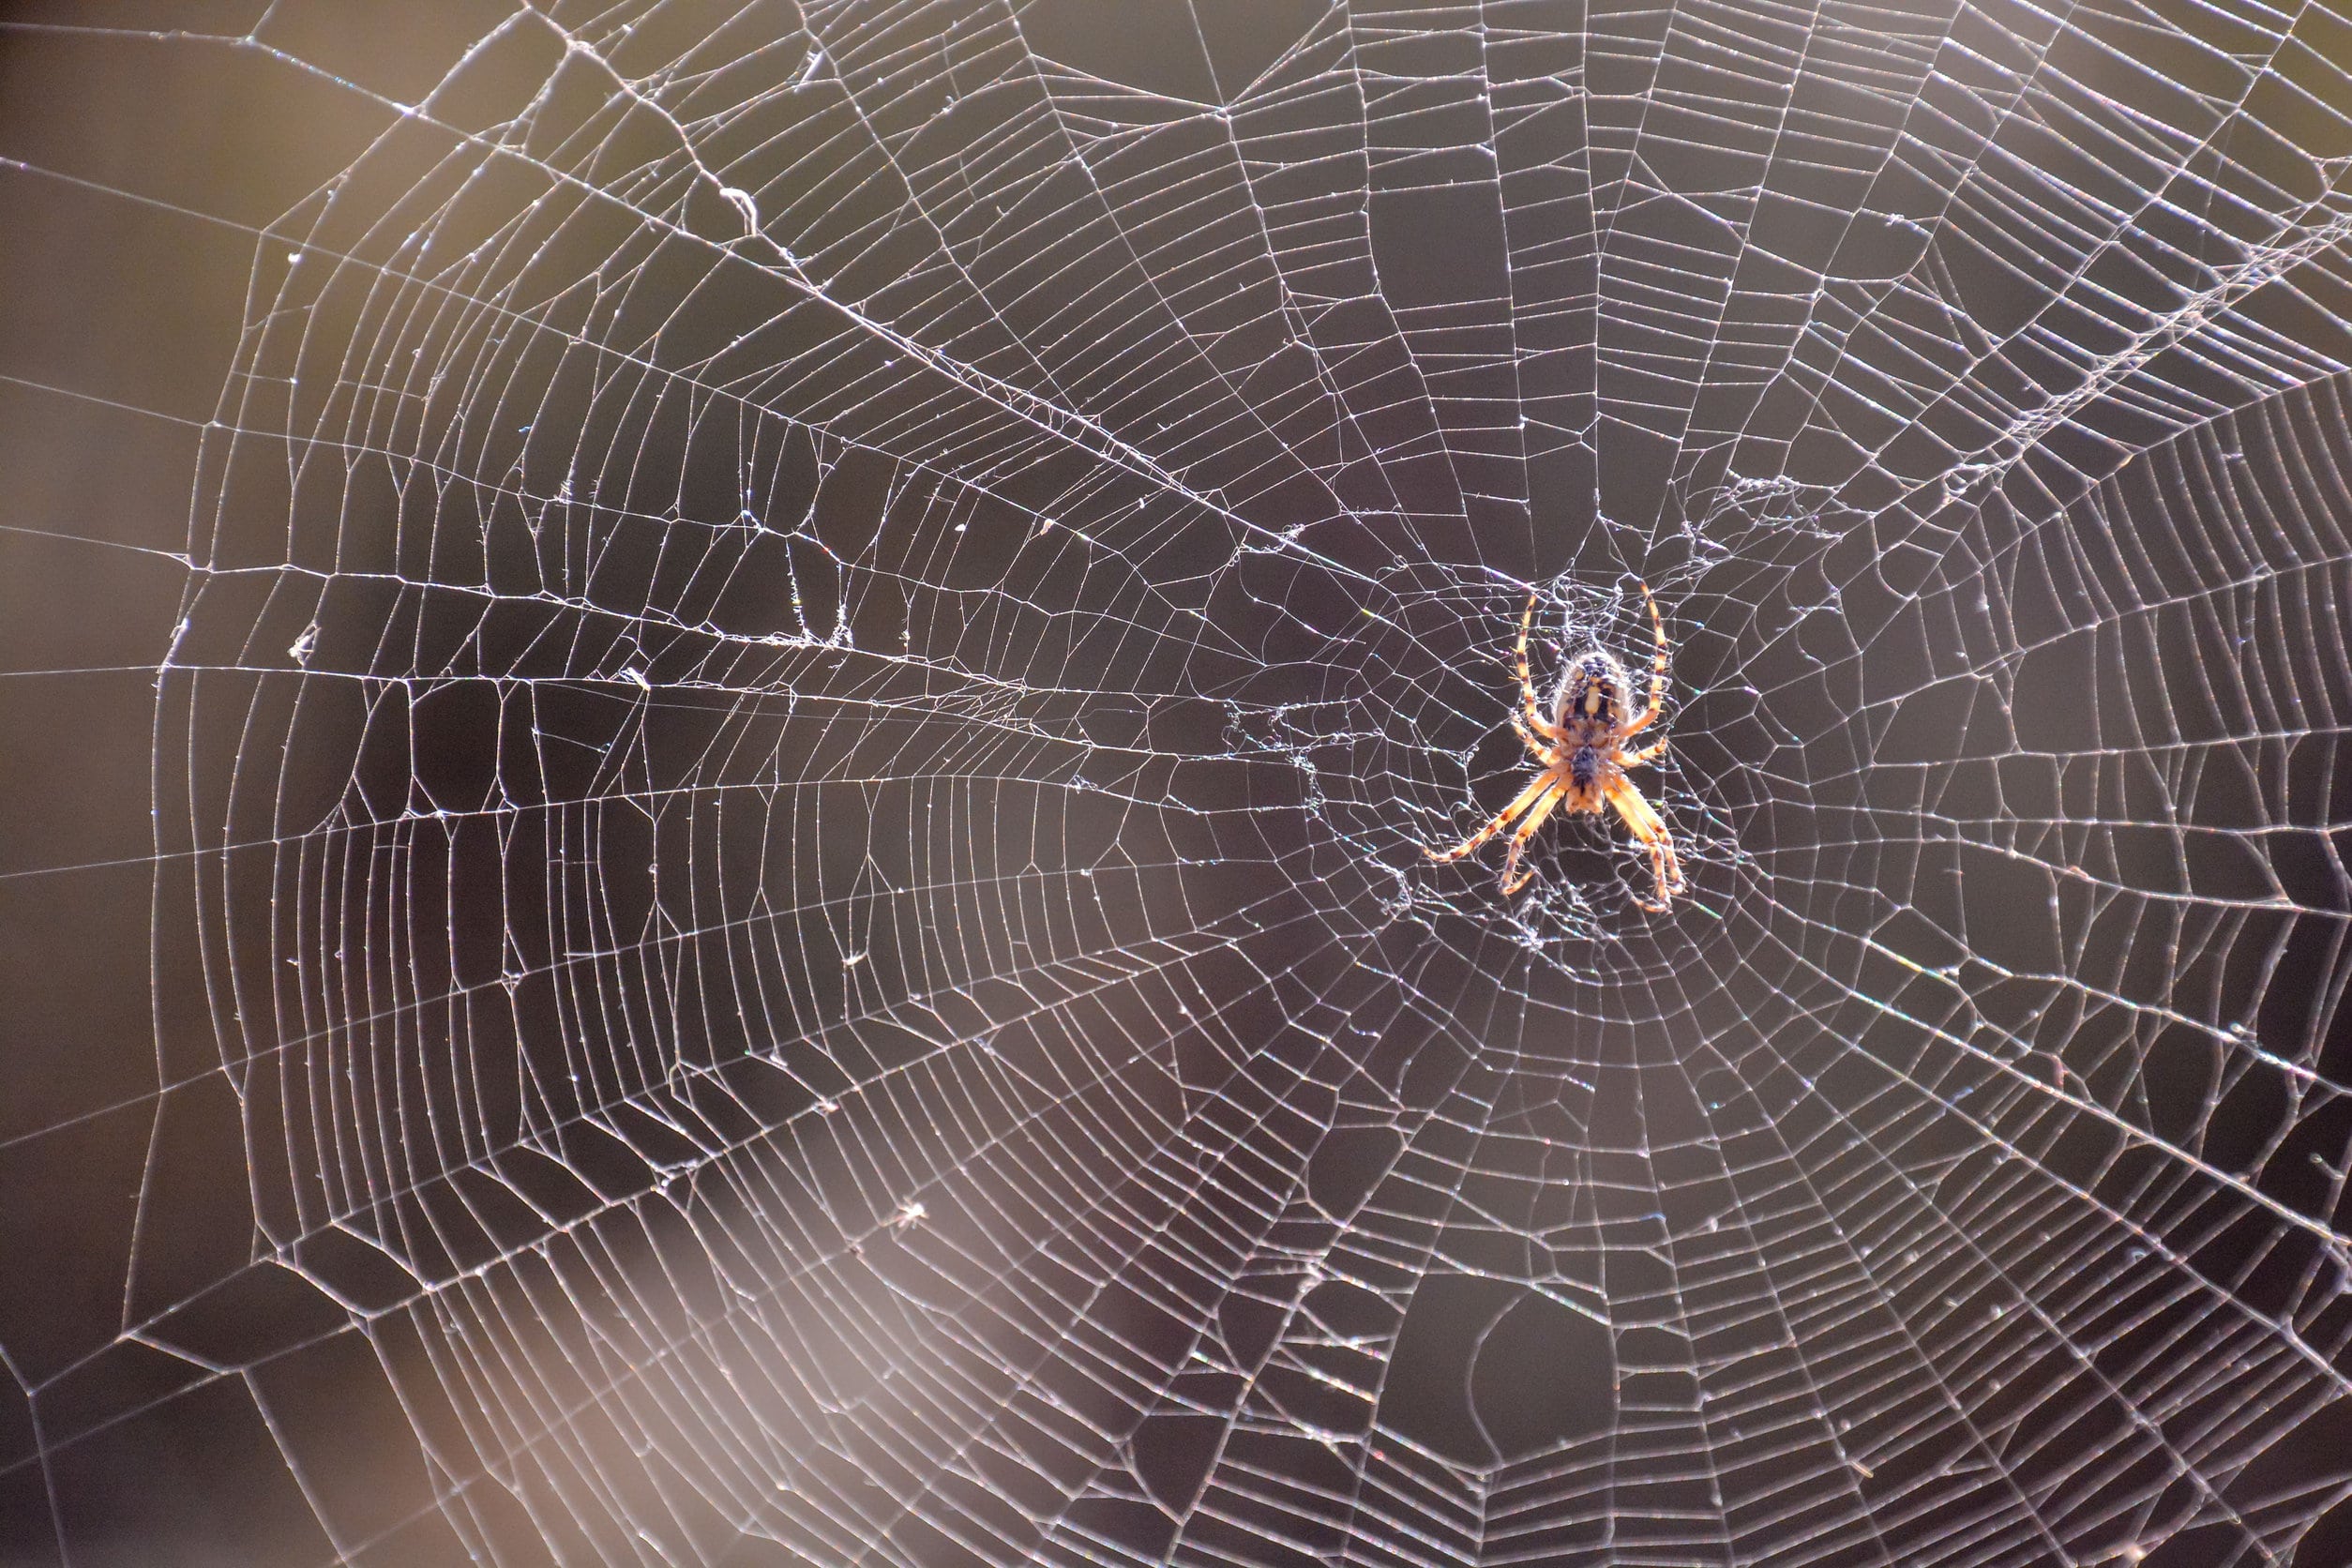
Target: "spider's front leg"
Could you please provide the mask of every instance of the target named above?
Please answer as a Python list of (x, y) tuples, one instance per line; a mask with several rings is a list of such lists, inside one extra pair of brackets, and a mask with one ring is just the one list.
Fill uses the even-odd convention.
[(1425, 853), (1433, 861), (1443, 863), (1461, 859), (1474, 852), (1533, 806), (1541, 795), (1557, 781), (1547, 770), (1538, 775), (1515, 800), (1477, 831), (1451, 849), (1441, 851), (1433, 847), (1425, 849)]
[(1548, 771), (1538, 778), (1538, 784), (1549, 784), (1549, 791), (1527, 814), (1513, 837), (1501, 878), (1501, 890), (1505, 897), (1515, 894), (1535, 874), (1532, 867), (1518, 873), (1517, 867), (1528, 842), (1544, 822), (1566, 797), (1570, 786), (1567, 780), (1555, 773)]
[(1643, 909), (1663, 913), (1670, 905), (1671, 898), (1685, 889), (1672, 838), (1655, 809), (1634, 785), (1621, 777), (1608, 787), (1606, 796), (1634, 836), (1650, 852), (1657, 892), (1656, 901), (1640, 900)]

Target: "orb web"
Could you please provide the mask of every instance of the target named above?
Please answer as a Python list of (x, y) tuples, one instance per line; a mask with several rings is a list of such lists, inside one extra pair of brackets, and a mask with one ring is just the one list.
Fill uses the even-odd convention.
[[(159, 278), (188, 234), (235, 258), (214, 357), (0, 366), (28, 419), (93, 420), (177, 475), (176, 535), (134, 552), (173, 580), (129, 731), (149, 769), (133, 1089), (26, 1099), (5, 1147), (36, 1161), (100, 1123), (131, 1147), (137, 1210), (87, 1316), (38, 1282), (9, 1336), (11, 1550), (103, 1561), (135, 1537), (105, 1503), (163, 1444), (194, 1441), (138, 1516), (168, 1540), (243, 1540), (247, 1561), (2331, 1564), (2352, 1550), (2346, 1394), (2345, 599), (2352, 587), (2347, 32), (2319, 8), (1364, 6), (1305, 0), (495, 7), (388, 25), (328, 8), (234, 8), (168, 36), (28, 14), (8, 35), (22, 77), (218, 93), (276, 141), (249, 181), (15, 131), (0, 173), (53, 227), (115, 213)], [(1690, 881), (1668, 910), (1615, 816), (1554, 817), (1520, 895), (1496, 886), (1502, 850), (1430, 864), (1526, 782), (1511, 648), (1531, 593), (1537, 688), (1593, 644), (1647, 674), (1649, 585), (1672, 644), (1659, 760), (1640, 772)], [(36, 841), (8, 869), (49, 897), (101, 872)], [(103, 537), (33, 513), (65, 572), (117, 570)]]

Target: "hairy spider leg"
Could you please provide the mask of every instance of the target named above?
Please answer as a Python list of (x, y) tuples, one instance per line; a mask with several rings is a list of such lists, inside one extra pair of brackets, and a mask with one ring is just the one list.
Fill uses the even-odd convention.
[[(1542, 716), (1532, 683), (1529, 660), (1529, 646), (1533, 616), (1539, 601), (1540, 591), (1530, 591), (1515, 647), (1515, 667), (1522, 692), (1524, 714), (1528, 726), (1547, 741), (1557, 742), (1564, 738), (1564, 731)], [(1549, 761), (1543, 749), (1530, 738), (1526, 742), (1540, 761)]]
[(1552, 753), (1546, 744), (1529, 729), (1523, 716), (1515, 711), (1511, 716), (1513, 727), (1528, 749), (1540, 765), (1550, 765)]
[(1664, 631), (1661, 615), (1646, 581), (1639, 581), (1652, 623), (1657, 650), (1654, 660), (1648, 706), (1626, 724), (1620, 738), (1628, 738), (1650, 726), (1659, 716), (1668, 666), (1669, 644)]
[(1459, 860), (1475, 852), (1534, 805), (1538, 797), (1558, 785), (1557, 776), (1547, 770), (1536, 776), (1515, 800), (1472, 835), (1450, 850), (1426, 849), (1425, 852), (1431, 860), (1442, 863)]
[(1658, 894), (1656, 902), (1642, 901), (1642, 907), (1655, 912), (1668, 909), (1671, 897), (1684, 888), (1678, 857), (1659, 815), (1636, 787), (1621, 776), (1608, 787), (1605, 795), (1620, 814), (1631, 834), (1650, 851)]
[(1569, 781), (1548, 772), (1541, 779), (1550, 781), (1550, 792), (1530, 809), (1513, 835), (1501, 879), (1501, 890), (1505, 897), (1515, 894), (1535, 875), (1532, 866), (1523, 872), (1517, 870), (1524, 850), (1532, 836), (1560, 804), (1565, 800), (1572, 786)]
[(1651, 746), (1624, 757), (1620, 763), (1620, 768), (1630, 768), (1645, 763), (1666, 750), (1668, 742), (1663, 738)]

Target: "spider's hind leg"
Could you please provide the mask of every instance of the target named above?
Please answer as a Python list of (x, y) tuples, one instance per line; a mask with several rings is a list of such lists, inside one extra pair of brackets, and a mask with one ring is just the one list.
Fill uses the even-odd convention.
[(1670, 645), (1664, 630), (1662, 617), (1653, 596), (1645, 581), (1640, 581), (1640, 586), (1653, 627), (1653, 634), (1656, 645), (1650, 704), (1653, 711), (1662, 699), (1666, 680), (1669, 666)]
[(1622, 733), (1627, 737), (1647, 728), (1659, 717), (1669, 663), (1670, 645), (1664, 631), (1662, 618), (1653, 596), (1645, 581), (1639, 581), (1640, 586), (1652, 624), (1656, 648), (1648, 701), (1644, 709), (1627, 723)]
[[(1532, 683), (1529, 658), (1529, 644), (1534, 613), (1540, 600), (1540, 589), (1530, 593), (1515, 651), (1515, 667), (1522, 693), (1525, 726), (1521, 732), (1524, 738), (1529, 729), (1547, 741), (1557, 742), (1562, 738), (1562, 731), (1542, 715)], [(1529, 748), (1542, 757), (1542, 748), (1531, 739), (1528, 739)], [(1520, 716), (1515, 715), (1515, 725)]]
[(1511, 721), (1514, 729), (1528, 750), (1540, 766), (1552, 765), (1554, 755), (1553, 746), (1558, 743), (1545, 741), (1530, 729), (1526, 717), (1515, 711), (1511, 716)]

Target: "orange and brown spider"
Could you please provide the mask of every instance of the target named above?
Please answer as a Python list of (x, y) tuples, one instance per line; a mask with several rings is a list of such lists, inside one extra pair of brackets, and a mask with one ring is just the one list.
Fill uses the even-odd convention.
[(1656, 649), (1648, 703), (1638, 713), (1630, 711), (1628, 673), (1616, 656), (1597, 645), (1575, 657), (1562, 673), (1546, 719), (1539, 709), (1529, 666), (1528, 645), (1539, 595), (1530, 593), (1515, 652), (1524, 711), (1514, 711), (1511, 721), (1541, 770), (1518, 796), (1477, 831), (1449, 850), (1428, 849), (1430, 859), (1448, 863), (1470, 855), (1516, 820), (1501, 879), (1504, 894), (1515, 893), (1534, 873), (1517, 870), (1527, 843), (1554, 809), (1598, 814), (1605, 806), (1613, 807), (1636, 839), (1649, 849), (1657, 888), (1656, 901), (1641, 900), (1643, 908), (1661, 912), (1684, 886), (1672, 840), (1659, 814), (1624, 774), (1666, 750), (1666, 741), (1629, 752), (1625, 743), (1657, 720), (1665, 687), (1670, 650), (1655, 601), (1645, 583), (1640, 586), (1652, 622)]

